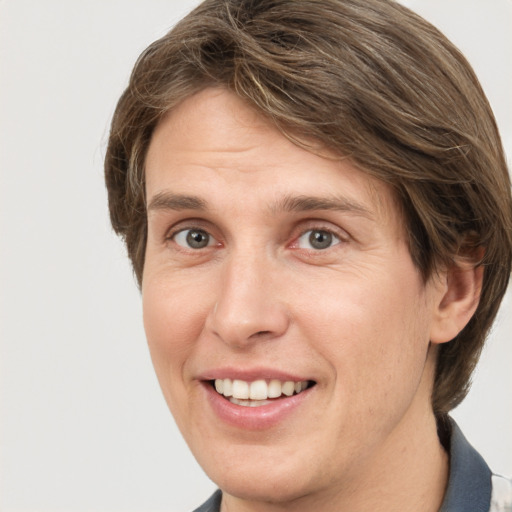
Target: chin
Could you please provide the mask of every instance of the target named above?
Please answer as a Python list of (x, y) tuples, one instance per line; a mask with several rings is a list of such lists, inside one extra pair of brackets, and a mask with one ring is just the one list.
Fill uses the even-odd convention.
[(311, 462), (299, 460), (291, 454), (274, 447), (238, 445), (235, 449), (231, 448), (206, 460), (199, 458), (199, 462), (207, 474), (223, 492), (240, 499), (271, 503), (288, 503), (313, 493), (322, 485), (319, 479), (321, 471), (312, 467)]
[(272, 503), (289, 503), (301, 498), (310, 493), (308, 487), (305, 482), (302, 482), (292, 475), (270, 475), (266, 478), (259, 478), (250, 473), (248, 474), (243, 471), (234, 472), (238, 474), (222, 474), (218, 480), (214, 480), (222, 491), (230, 495), (242, 500)]

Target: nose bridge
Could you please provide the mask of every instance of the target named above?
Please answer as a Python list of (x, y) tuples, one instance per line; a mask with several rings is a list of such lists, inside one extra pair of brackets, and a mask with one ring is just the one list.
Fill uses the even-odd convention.
[(286, 309), (280, 299), (279, 288), (276, 283), (277, 271), (271, 257), (262, 250), (252, 251), (233, 251), (223, 264), (222, 280), (219, 287), (216, 304), (211, 314), (210, 328), (226, 343), (242, 346), (258, 339), (269, 339), (279, 336), (285, 332), (288, 324), (288, 315)]

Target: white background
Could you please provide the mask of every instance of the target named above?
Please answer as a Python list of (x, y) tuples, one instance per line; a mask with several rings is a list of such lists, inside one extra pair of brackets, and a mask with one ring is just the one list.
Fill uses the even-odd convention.
[[(198, 505), (215, 489), (189, 454), (167, 410), (150, 363), (141, 322), (140, 299), (123, 248), (109, 228), (102, 170), (109, 120), (136, 57), (152, 41), (161, 35), (194, 5), (196, 1), (142, 0), (0, 0), (0, 408), (0, 511), (188, 511)], [(406, 3), (439, 26), (464, 51), (480, 76), (495, 111), (510, 158), (512, 152), (512, 2), (508, 0), (410, 0)], [(467, 401), (454, 413), (466, 434), (495, 470), (512, 476), (512, 300), (509, 292)]]

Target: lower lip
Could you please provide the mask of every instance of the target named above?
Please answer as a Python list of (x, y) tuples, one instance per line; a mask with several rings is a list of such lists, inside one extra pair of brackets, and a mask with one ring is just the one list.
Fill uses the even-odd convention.
[(210, 383), (205, 382), (203, 387), (206, 391), (209, 404), (218, 418), (232, 426), (242, 429), (249, 430), (262, 430), (271, 428), (278, 425), (290, 415), (294, 413), (309, 397), (314, 388), (310, 388), (290, 397), (285, 397), (273, 400), (267, 404), (255, 407), (241, 406), (233, 403), (215, 391)]

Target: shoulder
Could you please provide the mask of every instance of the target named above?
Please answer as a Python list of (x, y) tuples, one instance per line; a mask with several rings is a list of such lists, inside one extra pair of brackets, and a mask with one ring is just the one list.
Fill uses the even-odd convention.
[(492, 477), (492, 485), (491, 504), (489, 512), (512, 512), (512, 480), (509, 479), (502, 476), (493, 474)]

